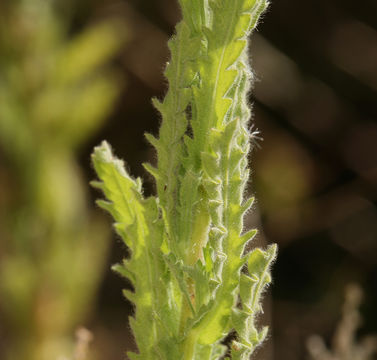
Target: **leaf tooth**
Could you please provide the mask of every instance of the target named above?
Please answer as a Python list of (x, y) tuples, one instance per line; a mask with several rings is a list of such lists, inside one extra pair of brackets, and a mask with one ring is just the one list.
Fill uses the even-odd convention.
[(273, 244), (269, 245), (266, 251), (270, 260), (270, 262), (273, 262), (275, 259), (277, 254), (278, 248), (277, 244)]
[(275, 260), (277, 251), (277, 245), (273, 244), (268, 247), (266, 251), (264, 251), (258, 248), (255, 249), (248, 254), (248, 269), (250, 276), (254, 275), (261, 281), (265, 284), (269, 283), (271, 280), (271, 276), (269, 272), (269, 269), (273, 261)]
[(267, 273), (265, 279), (265, 281), (266, 285), (271, 283), (272, 280), (271, 275), (270, 273)]
[[(252, 2), (252, 6), (248, 6), (248, 7), (243, 9), (244, 14), (248, 14), (257, 19), (254, 20), (258, 20), (259, 15), (263, 12), (263, 10), (267, 8), (269, 4), (269, 1), (265, 1), (257, 0), (259, 1), (254, 1)], [(254, 28), (253, 25), (252, 28)]]
[(246, 213), (250, 210), (253, 205), (255, 198), (253, 197), (249, 197), (241, 206), (242, 216), (246, 215)]
[(264, 341), (268, 333), (269, 328), (268, 326), (264, 326), (260, 332), (259, 330), (258, 337), (258, 342), (260, 343)]
[(107, 211), (111, 214), (115, 211), (113, 203), (109, 201), (101, 199), (97, 199), (99, 200), (96, 200), (96, 204), (103, 209)]
[(113, 156), (112, 152), (111, 147), (107, 141), (103, 140), (100, 145), (99, 145), (95, 147), (92, 155), (91, 156), (94, 161), (107, 162), (112, 162), (114, 157)]
[(145, 137), (152, 146), (154, 146), (157, 151), (159, 150), (160, 146), (160, 140), (158, 139), (153, 135), (149, 133), (145, 133), (144, 135)]
[(92, 180), (94, 181), (90, 181), (90, 185), (94, 188), (101, 190), (105, 189), (104, 188), (104, 185), (102, 181)]
[(136, 193), (136, 197), (140, 199), (140, 198), (142, 199), (143, 198), (142, 193), (142, 181), (140, 177), (137, 177), (135, 180), (135, 184), (136, 188), (134, 189), (133, 189)]
[(254, 277), (247, 276), (246, 274), (241, 274), (240, 281), (239, 289), (240, 293), (240, 297), (242, 302), (242, 306), (243, 310), (248, 312), (250, 314), (255, 310), (251, 308), (251, 306), (253, 289), (256, 285), (258, 283), (258, 279)]
[[(128, 299), (130, 301), (135, 304), (137, 304), (137, 295), (133, 292), (132, 291), (127, 289), (123, 289), (122, 294), (123, 292), (124, 297)], [(130, 319), (131, 321), (131, 318)]]
[(261, 14), (265, 11), (268, 6), (269, 2), (267, 1), (258, 1), (260, 2), (256, 2), (254, 6), (251, 10), (251, 23), (250, 27), (251, 29), (255, 29), (257, 23)]
[(133, 218), (133, 222), (127, 224), (125, 223), (115, 223), (114, 226), (116, 233), (121, 237), (123, 241), (132, 252), (137, 250), (136, 249), (138, 244), (134, 242), (136, 241), (134, 240), (138, 238), (138, 227), (137, 223)]
[(144, 163), (142, 164), (145, 170), (155, 178), (156, 182), (158, 182), (162, 179), (161, 178), (160, 174), (157, 168), (148, 163)]
[(134, 284), (136, 283), (136, 277), (134, 273), (135, 272), (130, 271), (124, 264), (116, 264), (112, 266), (111, 269), (124, 277), (128, 279)]
[(127, 235), (126, 229), (126, 225), (124, 223), (116, 222), (118, 223), (114, 223), (113, 226), (117, 234), (123, 239), (125, 239)]
[(257, 229), (253, 229), (248, 231), (240, 237), (240, 242), (241, 240), (242, 247), (245, 247), (247, 243), (254, 239), (255, 236), (257, 235), (258, 231)]
[(266, 254), (262, 249), (258, 248), (257, 248), (253, 250), (248, 254), (248, 266), (249, 274), (254, 275), (260, 278), (260, 276), (265, 270), (267, 263)]
[(156, 98), (152, 98), (152, 103), (155, 108), (162, 114), (164, 113), (164, 103), (163, 103), (159, 100)]
[(233, 70), (237, 70), (237, 63), (241, 62), (242, 53), (245, 51), (246, 46), (247, 42), (245, 37), (245, 33), (244, 33), (237, 38), (232, 45), (232, 52), (227, 59), (227, 62), (223, 65), (226, 67), (226, 71)]

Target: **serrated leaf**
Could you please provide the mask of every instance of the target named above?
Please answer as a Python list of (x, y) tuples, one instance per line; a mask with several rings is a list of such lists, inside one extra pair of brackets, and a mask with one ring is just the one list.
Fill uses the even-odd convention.
[(116, 264), (112, 266), (111, 269), (127, 279), (131, 280), (132, 284), (136, 282), (136, 278), (134, 273), (127, 267), (126, 268), (125, 264)]
[[(130, 200), (136, 207), (119, 209), (112, 199), (103, 205), (117, 217), (119, 212), (125, 212), (127, 219), (117, 220), (116, 230), (140, 253), (135, 252), (127, 266), (135, 266), (135, 284), (136, 319), (130, 322), (145, 360), (180, 358), (184, 359), (217, 360), (226, 352), (220, 341), (234, 328), (238, 333), (232, 352), (234, 359), (246, 359), (263, 338), (254, 325), (255, 316), (260, 310), (260, 297), (264, 287), (270, 280), (269, 267), (274, 256), (270, 249), (265, 252), (254, 251), (250, 256), (243, 254), (246, 243), (254, 237), (256, 230), (244, 233), (243, 217), (251, 207), (253, 199), (244, 200), (249, 171), (247, 155), (250, 135), (247, 124), (250, 116), (247, 101), (247, 94), (250, 86), (251, 72), (248, 67), (246, 39), (255, 24), (255, 18), (265, 5), (265, 0), (179, 0), (184, 18), (177, 26), (176, 33), (168, 44), (172, 57), (165, 71), (169, 87), (163, 103), (154, 99), (154, 105), (161, 112), (162, 122), (158, 139), (146, 134), (148, 140), (157, 149), (158, 161), (157, 169), (145, 164), (145, 169), (155, 177), (158, 196), (150, 207), (142, 196), (140, 183), (128, 181), (124, 192), (132, 194)], [(142, 275), (142, 263), (145, 269), (152, 264), (157, 273), (146, 271), (148, 282)], [(248, 261), (249, 275), (241, 273), (244, 263)], [(146, 293), (141, 298), (137, 282)]]

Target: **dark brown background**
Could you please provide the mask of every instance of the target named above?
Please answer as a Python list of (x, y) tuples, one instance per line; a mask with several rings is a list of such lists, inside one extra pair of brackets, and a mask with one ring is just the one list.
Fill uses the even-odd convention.
[[(271, 289), (271, 339), (259, 354), (260, 358), (282, 360), (306, 359), (307, 355), (305, 343), (308, 336), (315, 333), (330, 341), (340, 315), (345, 284), (358, 282), (366, 292), (361, 310), (365, 320), (360, 334), (376, 331), (377, 277), (377, 211), (376, 206), (377, 182), (377, 3), (373, 0), (354, 1), (348, 0), (277, 0), (272, 3), (252, 40), (251, 56), (256, 76), (255, 90), (249, 99), (254, 108), (254, 121), (264, 140), (251, 156), (252, 178), (250, 189), (258, 199), (258, 211), (264, 235), (258, 240), (279, 243), (279, 257), (273, 269), (274, 284)], [(127, 76), (126, 88), (105, 128), (81, 153), (81, 164), (88, 169), (88, 180), (94, 176), (88, 165), (90, 150), (102, 139), (107, 139), (114, 147), (118, 156), (126, 159), (131, 173), (146, 178), (146, 193), (153, 192), (153, 186), (141, 166), (142, 162), (155, 160), (155, 154), (143, 137), (144, 132), (157, 133), (160, 118), (149, 102), (152, 96), (162, 97), (167, 87), (161, 72), (168, 57), (166, 42), (180, 16), (175, 0), (131, 0), (127, 1), (91, 1), (89, 7), (82, 5), (76, 16), (77, 26), (91, 18), (120, 13), (129, 24), (131, 39), (118, 61)], [(98, 327), (97, 341), (110, 341), (102, 346), (113, 350), (104, 359), (120, 359), (128, 334), (126, 322), (130, 307), (121, 297), (120, 290), (124, 283), (108, 270), (99, 298), (97, 311), (89, 326)], [(111, 262), (117, 261), (125, 252), (119, 241), (115, 241)]]
[[(256, 357), (272, 360), (298, 360), (307, 358), (306, 339), (312, 334), (320, 334), (329, 342), (339, 319), (345, 284), (359, 282), (365, 293), (362, 309), (364, 323), (359, 335), (377, 331), (377, 266), (377, 121), (377, 2), (373, 0), (275, 0), (271, 5), (252, 39), (251, 56), (256, 76), (255, 90), (249, 99), (254, 109), (254, 123), (263, 138), (251, 156), (252, 178), (249, 189), (258, 199), (257, 208), (249, 223), (258, 223), (263, 231), (258, 242), (279, 243), (279, 257), (273, 269), (274, 283), (270, 290), (269, 312), (271, 329), (269, 342)], [(169, 56), (166, 43), (181, 15), (175, 0), (88, 0), (64, 4), (62, 13), (72, 18), (72, 35), (89, 23), (105, 17), (120, 16), (127, 22), (130, 39), (116, 60), (116, 64), (125, 75), (125, 88), (104, 128), (80, 151), (80, 163), (85, 170), (88, 183), (95, 175), (89, 164), (89, 157), (93, 147), (104, 138), (111, 143), (117, 155), (127, 161), (128, 170), (135, 176), (141, 176), (146, 180), (145, 193), (154, 193), (153, 183), (141, 166), (142, 162), (155, 162), (155, 154), (142, 135), (146, 132), (157, 134), (160, 118), (151, 105), (151, 96), (163, 97), (167, 85), (161, 73)], [(129, 285), (108, 269), (102, 285), (94, 313), (86, 325), (95, 335), (94, 348), (103, 360), (123, 359), (125, 347), (133, 346), (126, 319), (132, 310), (131, 305), (121, 296), (121, 288)], [(119, 239), (115, 239), (109, 266), (127, 254)], [(99, 194), (92, 190), (92, 203)]]

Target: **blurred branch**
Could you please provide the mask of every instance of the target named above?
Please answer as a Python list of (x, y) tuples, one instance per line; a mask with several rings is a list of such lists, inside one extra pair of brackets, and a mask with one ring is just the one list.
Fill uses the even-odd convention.
[(377, 335), (371, 335), (363, 337), (359, 343), (356, 339), (356, 333), (361, 324), (361, 316), (359, 311), (359, 307), (361, 303), (363, 294), (361, 288), (355, 284), (351, 284), (346, 287), (345, 296), (345, 300), (342, 311), (342, 317), (335, 332), (332, 343), (332, 349), (328, 349), (324, 341), (320, 336), (316, 335), (311, 336), (307, 342), (307, 347), (310, 355), (313, 360), (372, 360), (377, 350)]
[(75, 351), (74, 360), (86, 360), (87, 358), (89, 347), (90, 342), (93, 340), (93, 336), (91, 332), (87, 329), (82, 327), (76, 330), (76, 346)]
[(120, 77), (116, 69), (108, 65), (124, 44), (126, 31), (122, 23), (114, 19), (91, 26), (75, 36), (69, 37), (67, 32), (68, 24), (56, 10), (55, 1), (21, 0), (6, 2), (0, 17), (0, 150), (6, 161), (0, 168), (0, 181), (5, 172), (10, 184), (6, 198), (0, 198), (0, 313), (4, 319), (0, 325), (6, 336), (7, 348), (5, 358), (11, 360), (49, 360), (72, 353), (73, 344), (69, 336), (75, 327), (84, 320), (90, 309), (102, 273), (108, 246), (108, 231), (102, 220), (87, 210), (86, 188), (76, 158), (77, 148), (94, 134), (111, 112), (121, 89)]

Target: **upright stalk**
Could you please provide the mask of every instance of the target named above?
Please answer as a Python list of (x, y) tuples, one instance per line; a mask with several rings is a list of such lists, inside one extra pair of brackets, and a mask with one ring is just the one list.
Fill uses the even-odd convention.
[(270, 281), (270, 266), (276, 255), (276, 245), (271, 245), (265, 252), (258, 248), (245, 255), (245, 246), (256, 234), (256, 230), (244, 231), (243, 216), (251, 209), (253, 198), (244, 199), (248, 177), (248, 157), (251, 135), (248, 125), (250, 114), (247, 98), (252, 78), (247, 55), (248, 37), (267, 5), (266, 0), (179, 0), (183, 17), (169, 43), (172, 58), (164, 72), (170, 85), (164, 101), (153, 101), (162, 116), (159, 138), (146, 135), (158, 154), (157, 169), (148, 164), (144, 167), (154, 176), (157, 186), (157, 197), (143, 198), (140, 179), (134, 180), (126, 172), (121, 161), (115, 158), (106, 142), (96, 148), (93, 155), (93, 163), (100, 179), (95, 185), (103, 190), (109, 201), (99, 203), (114, 216), (117, 230), (131, 250), (131, 258), (116, 268), (133, 281), (135, 291), (125, 294), (136, 304), (136, 314), (131, 323), (139, 350), (139, 354), (129, 353), (130, 359), (195, 360), (219, 360), (228, 349), (220, 343), (232, 329), (237, 335), (231, 346), (231, 359), (247, 359), (263, 340), (267, 329), (257, 330), (254, 320), (261, 311), (260, 301), (263, 290)]

